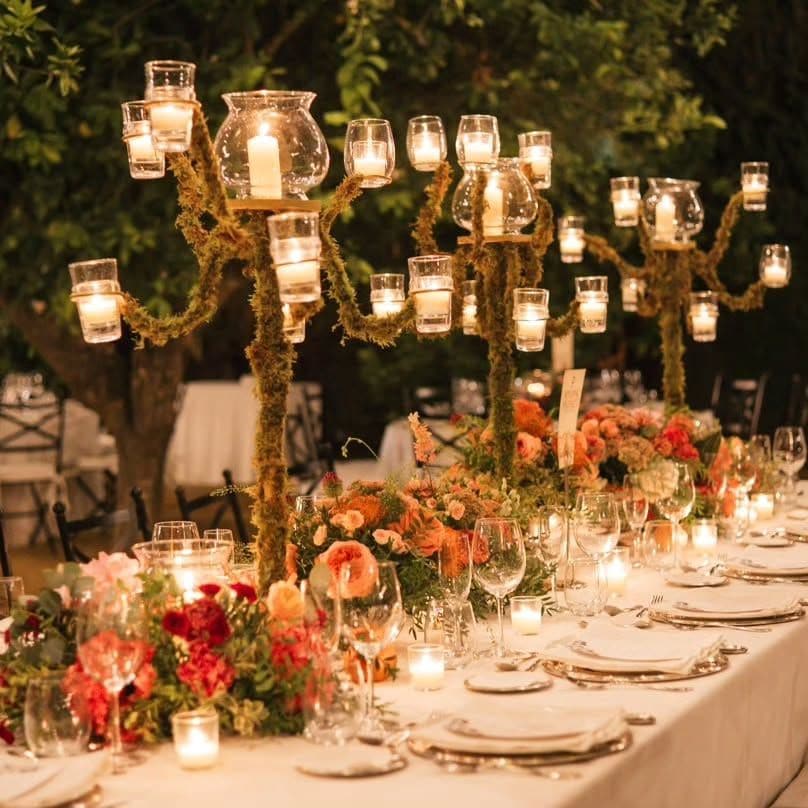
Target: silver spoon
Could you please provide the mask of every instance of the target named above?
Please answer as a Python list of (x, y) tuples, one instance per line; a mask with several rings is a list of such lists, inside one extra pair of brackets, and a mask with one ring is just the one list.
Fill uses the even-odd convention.
[(581, 777), (580, 772), (573, 770), (563, 771), (559, 769), (552, 769), (540, 766), (521, 765), (507, 758), (491, 758), (478, 760), (453, 758), (435, 758), (435, 761), (440, 768), (449, 773), (463, 774), (495, 769), (505, 770), (530, 774), (555, 781), (577, 779)]
[(532, 655), (528, 657), (517, 661), (503, 660), (497, 661), (495, 665), (498, 670), (505, 672), (519, 671), (530, 672), (541, 662), (541, 658), (536, 655)]
[(619, 682), (611, 683), (604, 683), (588, 682), (575, 679), (570, 679), (578, 688), (588, 690), (623, 689), (642, 689), (663, 692), (675, 692), (679, 693), (688, 692), (692, 692), (693, 688), (689, 686), (670, 686), (628, 682), (624, 683)]

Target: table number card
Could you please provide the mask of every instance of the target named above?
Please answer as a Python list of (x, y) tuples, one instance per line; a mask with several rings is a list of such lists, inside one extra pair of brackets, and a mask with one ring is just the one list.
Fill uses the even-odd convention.
[(565, 468), (574, 464), (574, 451), (575, 435), (586, 369), (571, 369), (564, 372), (560, 403), (558, 435), (558, 462), (559, 468)]

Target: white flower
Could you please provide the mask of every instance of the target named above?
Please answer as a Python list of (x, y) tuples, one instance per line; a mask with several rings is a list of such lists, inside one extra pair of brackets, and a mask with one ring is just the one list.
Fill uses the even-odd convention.
[(325, 543), (327, 536), (327, 529), (326, 525), (322, 524), (317, 527), (314, 533), (313, 538), (313, 544), (318, 547), (323, 545)]
[(651, 503), (671, 496), (675, 489), (678, 478), (678, 472), (675, 462), (658, 457), (643, 471), (638, 472), (639, 481), (642, 488)]

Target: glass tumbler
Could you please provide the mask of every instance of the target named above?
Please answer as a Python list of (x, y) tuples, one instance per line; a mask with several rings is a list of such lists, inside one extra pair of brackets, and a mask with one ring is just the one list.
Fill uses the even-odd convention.
[(24, 735), (30, 750), (38, 757), (62, 757), (80, 754), (86, 751), (91, 729), (91, 719), (88, 700), (80, 695), (66, 693), (63, 688), (63, 672), (45, 674), (30, 680), (27, 688), (24, 709)]

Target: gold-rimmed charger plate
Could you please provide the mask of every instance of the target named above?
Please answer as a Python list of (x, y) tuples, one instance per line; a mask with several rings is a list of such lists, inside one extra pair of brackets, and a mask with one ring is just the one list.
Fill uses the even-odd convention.
[(623, 734), (611, 740), (599, 744), (584, 752), (555, 752), (539, 754), (519, 754), (515, 755), (457, 752), (447, 747), (410, 738), (407, 745), (410, 751), (415, 755), (441, 763), (456, 763), (462, 765), (472, 765), (489, 761), (507, 761), (527, 768), (554, 765), (577, 764), (624, 751), (631, 746), (633, 739), (631, 731), (627, 729)]
[(634, 683), (638, 684), (667, 682), (698, 678), (714, 674), (726, 669), (728, 665), (728, 658), (723, 654), (719, 653), (698, 663), (689, 671), (685, 673), (662, 672), (657, 671), (615, 672), (598, 671), (553, 660), (545, 660), (543, 666), (549, 674), (574, 681), (602, 684), (622, 683), (629, 684)]
[(802, 574), (794, 576), (790, 576), (779, 574), (768, 574), (764, 571), (760, 572), (749, 572), (735, 568), (727, 568), (722, 571), (723, 575), (736, 579), (764, 583), (785, 583), (804, 584), (808, 583), (808, 576)]
[(764, 626), (773, 624), (791, 622), (801, 619), (806, 614), (802, 606), (792, 611), (776, 615), (748, 618), (737, 618), (725, 617), (719, 618), (713, 617), (687, 616), (678, 614), (672, 615), (668, 613), (649, 611), (649, 617), (657, 622), (683, 626), (694, 626), (705, 625), (709, 627), (715, 627), (719, 624), (730, 629), (734, 626), (742, 627), (747, 626)]

